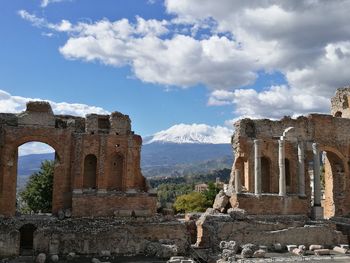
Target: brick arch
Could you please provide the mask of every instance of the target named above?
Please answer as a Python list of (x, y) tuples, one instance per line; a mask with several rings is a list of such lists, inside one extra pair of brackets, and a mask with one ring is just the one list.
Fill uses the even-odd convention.
[(65, 162), (69, 156), (65, 156), (66, 152), (64, 151), (66, 146), (64, 139), (57, 129), (47, 128), (42, 128), (22, 127), (20, 128), (15, 128), (13, 134), (9, 133), (4, 138), (3, 152), (5, 157), (2, 161), (2, 173), (0, 195), (2, 195), (0, 206), (0, 213), (6, 216), (11, 216), (15, 214), (16, 208), (16, 193), (18, 161), (18, 147), (26, 143), (33, 142), (39, 142), (47, 144), (55, 150), (57, 162), (55, 163), (54, 174), (52, 208), (52, 213), (55, 214), (62, 208), (71, 206), (71, 201), (67, 197), (67, 192), (70, 191), (71, 185), (70, 179), (66, 175), (69, 171), (66, 169), (69, 164)]
[(55, 135), (53, 134), (51, 138), (45, 137), (47, 136), (36, 135), (32, 135), (21, 137), (17, 140), (16, 140), (14, 145), (15, 151), (19, 147), (27, 143), (33, 142), (37, 142), (44, 143), (48, 145), (54, 149), (58, 158), (60, 162), (64, 160), (64, 157), (63, 150), (58, 142), (54, 139)]
[(341, 209), (345, 204), (342, 203), (345, 197), (346, 193), (347, 182), (348, 166), (345, 158), (340, 151), (332, 147), (328, 146), (321, 146), (320, 151), (326, 152), (326, 156), (324, 165), (325, 193), (325, 198), (323, 206), (324, 208), (324, 215), (326, 218), (330, 218), (334, 216), (341, 216), (346, 212)]

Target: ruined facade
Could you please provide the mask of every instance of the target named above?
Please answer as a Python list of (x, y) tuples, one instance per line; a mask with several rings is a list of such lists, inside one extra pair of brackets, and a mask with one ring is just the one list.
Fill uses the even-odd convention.
[(251, 214), (311, 215), (315, 218), (330, 218), (336, 216), (346, 216), (350, 214), (350, 184), (349, 167), (350, 161), (349, 157), (350, 151), (350, 87), (338, 89), (332, 100), (331, 115), (317, 114), (312, 114), (294, 119), (286, 117), (278, 121), (263, 119), (259, 120), (243, 119), (235, 123), (235, 133), (232, 138), (232, 143), (235, 156), (230, 184), (233, 190), (230, 200), (232, 207), (241, 207)]
[(18, 114), (0, 113), (0, 215), (9, 217), (15, 215), (16, 209), (16, 190), (18, 147), (25, 143), (35, 141), (46, 143), (55, 150), (55, 161), (52, 208), (52, 213), (56, 214), (61, 210), (71, 209), (72, 217), (93, 216), (105, 216), (118, 215), (129, 216), (133, 215), (150, 216), (156, 212), (156, 196), (148, 193), (146, 188), (145, 179), (141, 174), (140, 165), (140, 154), (142, 142), (142, 138), (131, 130), (131, 122), (128, 116), (118, 112), (114, 112), (110, 115), (89, 114), (84, 118), (65, 115), (54, 115), (48, 102), (28, 102), (26, 111)]

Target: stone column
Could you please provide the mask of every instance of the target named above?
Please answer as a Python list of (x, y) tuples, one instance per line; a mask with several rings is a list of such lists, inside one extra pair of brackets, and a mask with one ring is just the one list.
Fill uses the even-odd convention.
[(241, 192), (241, 171), (238, 169), (236, 169), (235, 172), (235, 190), (237, 194), (240, 194)]
[(321, 206), (321, 194), (320, 175), (320, 157), (318, 145), (317, 143), (313, 143), (312, 145), (313, 155), (313, 174), (314, 196), (314, 206)]
[(298, 141), (298, 193), (300, 197), (305, 197), (305, 163), (304, 146), (304, 142), (302, 141)]
[(254, 139), (254, 155), (255, 153), (254, 160), (254, 189), (255, 195), (260, 195), (261, 193), (261, 150), (260, 148), (261, 144), (261, 140), (256, 139), (255, 141)]
[(280, 137), (282, 138), (278, 141), (279, 145), (279, 160), (278, 158), (279, 166), (279, 196), (281, 196), (285, 197), (286, 195), (286, 187), (285, 168), (285, 142), (283, 139), (283, 137)]

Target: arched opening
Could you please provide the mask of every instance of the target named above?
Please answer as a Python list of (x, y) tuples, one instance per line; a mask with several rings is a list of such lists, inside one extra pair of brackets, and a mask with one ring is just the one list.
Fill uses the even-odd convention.
[(270, 166), (270, 162), (269, 158), (265, 157), (261, 157), (261, 180), (262, 192), (265, 193), (270, 193), (271, 191), (271, 179)]
[(47, 144), (39, 142), (28, 142), (19, 146), (17, 150), (18, 155), (17, 158), (16, 207), (16, 212), (19, 214), (37, 214), (52, 213), (53, 183), (55, 163), (59, 162), (58, 156), (53, 148)]
[(342, 112), (338, 111), (333, 115), (336, 117), (342, 117)]
[(122, 190), (123, 171), (124, 161), (124, 157), (120, 154), (116, 154), (113, 159), (112, 167), (111, 180), (111, 188), (114, 190)]
[(344, 164), (341, 158), (335, 153), (331, 151), (322, 151), (321, 175), (322, 201), (322, 205), (324, 209), (324, 214), (325, 218), (329, 218), (333, 217), (337, 215), (342, 215), (343, 211), (341, 211), (339, 203), (344, 199), (346, 186), (345, 173)]
[(89, 154), (85, 157), (84, 162), (84, 168), (83, 187), (86, 189), (96, 189), (96, 179), (97, 163), (97, 159), (95, 155), (93, 154)]
[(36, 229), (36, 226), (32, 224), (25, 224), (19, 229), (20, 235), (20, 253), (23, 254), (24, 254), (25, 251), (34, 249), (33, 248), (33, 245), (34, 233)]
[(289, 194), (291, 191), (291, 178), (290, 167), (290, 163), (288, 159), (286, 157), (285, 160), (285, 173), (286, 185), (286, 189)]

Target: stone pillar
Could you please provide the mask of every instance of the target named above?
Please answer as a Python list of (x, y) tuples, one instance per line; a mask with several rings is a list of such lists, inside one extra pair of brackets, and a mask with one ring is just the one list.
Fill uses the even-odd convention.
[(304, 146), (304, 142), (300, 141), (298, 141), (298, 195), (301, 197), (305, 197), (305, 163)]
[(278, 160), (279, 166), (279, 196), (285, 197), (286, 195), (286, 187), (285, 168), (285, 142), (283, 139), (283, 137), (280, 137), (282, 138), (278, 141), (279, 145), (279, 156)]
[(254, 189), (255, 195), (260, 195), (261, 193), (261, 147), (260, 149), (261, 144), (261, 140), (255, 139), (257, 140), (254, 140), (254, 182)]
[(320, 206), (321, 204), (321, 194), (320, 175), (320, 157), (318, 145), (317, 143), (313, 143), (312, 145), (313, 155), (313, 174), (314, 196), (314, 206)]
[(318, 145), (317, 143), (313, 143), (312, 145), (313, 155), (313, 170), (314, 176), (313, 180), (314, 190), (314, 205), (312, 211), (312, 215), (313, 219), (323, 219), (323, 207), (321, 207), (321, 195), (320, 174), (320, 157)]
[(241, 186), (241, 171), (238, 169), (236, 169), (235, 172), (235, 192), (238, 194), (242, 193), (241, 192), (242, 187)]

